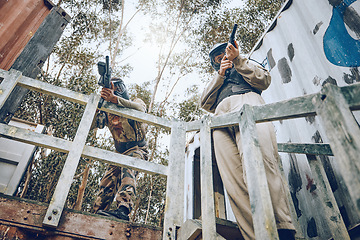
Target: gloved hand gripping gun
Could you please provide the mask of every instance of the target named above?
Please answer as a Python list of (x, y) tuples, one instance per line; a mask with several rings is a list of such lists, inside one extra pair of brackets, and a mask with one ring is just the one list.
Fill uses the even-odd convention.
[[(228, 42), (232, 44), (235, 48), (235, 36), (238, 25), (236, 24), (234, 24), (234, 26)], [(231, 69), (226, 69), (225, 74), (226, 77), (228, 77), (230, 73)]]
[[(125, 85), (123, 81), (119, 78), (115, 78), (111, 79), (111, 69), (109, 66), (109, 56), (106, 56), (106, 62), (98, 62), (98, 71), (101, 77), (100, 78), (98, 84), (103, 87), (106, 88), (111, 88), (111, 82), (113, 83), (114, 87), (114, 95), (121, 97), (127, 100), (129, 100), (129, 96)], [(104, 128), (108, 121), (107, 116), (107, 114), (103, 111), (101, 111), (97, 114), (96, 119), (96, 123), (97, 127), (101, 129)], [(102, 99), (101, 97), (98, 104), (98, 108), (101, 108), (104, 101), (103, 97)]]

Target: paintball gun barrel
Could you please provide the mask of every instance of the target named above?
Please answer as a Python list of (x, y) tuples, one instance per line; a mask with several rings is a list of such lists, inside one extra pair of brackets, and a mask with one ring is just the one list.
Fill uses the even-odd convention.
[[(238, 25), (236, 24), (234, 24), (234, 26), (228, 42), (232, 44), (235, 48), (235, 36), (237, 29)], [(227, 69), (225, 72), (225, 76), (229, 76), (231, 69)]]
[[(111, 88), (110, 82), (111, 80), (111, 69), (109, 66), (109, 56), (106, 56), (106, 62), (98, 62), (98, 71), (100, 75), (100, 78), (98, 84), (103, 87), (107, 88)], [(105, 99), (101, 98), (98, 104), (98, 108), (101, 108), (104, 101), (104, 100)]]

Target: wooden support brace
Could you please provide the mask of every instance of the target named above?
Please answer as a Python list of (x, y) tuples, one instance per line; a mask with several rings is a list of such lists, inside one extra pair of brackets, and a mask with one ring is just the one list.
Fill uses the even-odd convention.
[(201, 186), (201, 202), (202, 224), (203, 228), (202, 231), (202, 235), (203, 239), (217, 239), (216, 228), (215, 207), (214, 196), (212, 159), (211, 144), (211, 133), (209, 125), (210, 120), (208, 116), (203, 119), (202, 124), (200, 130), (200, 139), (201, 143), (200, 152), (200, 164)]
[(92, 94), (87, 104), (84, 112), (83, 117), (79, 125), (76, 135), (72, 144), (68, 155), (61, 174), (58, 183), (56, 187), (43, 222), (43, 225), (51, 227), (57, 227), (71, 186), (73, 178), (82, 154), (91, 125), (97, 109), (97, 105), (100, 98), (98, 95)]
[(360, 215), (360, 161), (359, 157), (360, 153), (360, 129), (339, 87), (331, 84), (326, 84), (318, 95), (313, 98), (313, 102), (316, 108), (316, 111), (320, 118), (320, 121), (324, 127), (327, 136), (329, 140), (332, 151), (345, 184), (348, 188), (351, 199), (356, 207), (355, 211)]
[(324, 216), (330, 231), (331, 231), (331, 235), (334, 240), (350, 240), (349, 233), (348, 235), (347, 229), (343, 221), (341, 214), (334, 196), (331, 189), (330, 184), (328, 180), (324, 169), (319, 158), (317, 158), (313, 155), (308, 155), (309, 163), (312, 173), (313, 178), (314, 178), (317, 189), (316, 193), (322, 201), (321, 201), (323, 205), (324, 209)]
[(246, 174), (249, 195), (256, 239), (270, 239), (277, 240), (278, 236), (274, 213), (264, 166), (262, 155), (259, 144), (253, 110), (253, 107), (245, 104), (240, 112), (240, 122), (239, 124), (242, 143), (244, 162), (244, 166)]
[(186, 136), (186, 131), (185, 126), (183, 122), (173, 121), (171, 129), (170, 151), (169, 160), (167, 179), (166, 203), (165, 210), (164, 224), (163, 239), (176, 239), (177, 228), (181, 226), (184, 221), (184, 184), (185, 168), (185, 158)]

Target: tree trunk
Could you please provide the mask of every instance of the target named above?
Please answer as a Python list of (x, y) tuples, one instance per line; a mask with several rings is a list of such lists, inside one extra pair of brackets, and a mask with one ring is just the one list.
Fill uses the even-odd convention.
[(87, 165), (84, 171), (82, 181), (79, 187), (77, 198), (73, 209), (76, 210), (81, 210), (82, 202), (83, 204), (83, 199), (85, 191), (86, 185), (87, 185), (88, 175), (89, 177), (90, 164), (87, 164)]

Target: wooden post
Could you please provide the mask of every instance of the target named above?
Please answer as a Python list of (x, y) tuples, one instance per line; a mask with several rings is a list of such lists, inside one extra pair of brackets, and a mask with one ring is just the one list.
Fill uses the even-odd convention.
[(184, 221), (184, 191), (185, 157), (186, 137), (186, 133), (185, 126), (183, 122), (173, 121), (171, 129), (170, 151), (169, 160), (167, 180), (165, 213), (164, 222), (163, 239), (169, 239), (176, 240), (177, 229)]
[(217, 238), (216, 228), (215, 209), (214, 195), (213, 178), (212, 160), (211, 158), (212, 154), (211, 149), (211, 133), (209, 125), (210, 117), (205, 117), (202, 122), (200, 130), (200, 139), (201, 143), (200, 152), (200, 164), (201, 186), (201, 202), (202, 224), (202, 238), (212, 240)]
[(319, 197), (324, 208), (324, 216), (330, 231), (331, 231), (331, 235), (334, 240), (350, 240), (349, 233), (348, 235), (347, 229), (344, 223), (338, 207), (334, 196), (331, 189), (330, 184), (328, 180), (320, 159), (313, 155), (307, 155), (314, 180), (318, 191), (316, 192)]
[(247, 183), (255, 233), (256, 239), (266, 240), (268, 239), (277, 240), (278, 236), (274, 213), (267, 181), (262, 155), (260, 148), (256, 129), (256, 125), (252, 106), (245, 104), (240, 112), (240, 122), (239, 124), (242, 143), (244, 162), (244, 166), (246, 173)]
[(98, 102), (101, 96), (94, 94), (92, 94), (87, 104), (77, 131), (76, 135), (72, 144), (61, 174), (56, 187), (45, 216), (43, 223), (43, 225), (51, 227), (57, 227), (71, 186), (73, 179), (75, 173), (83, 151), (90, 127), (96, 112)]
[(360, 153), (360, 129), (352, 113), (349, 108), (349, 106), (341, 92), (340, 88), (331, 84), (326, 84), (318, 95), (313, 98), (313, 102), (316, 108), (316, 111), (325, 130), (328, 138), (330, 142), (330, 146), (337, 162), (337, 166), (339, 169), (342, 177), (347, 188), (348, 188), (351, 199), (356, 207), (355, 211), (360, 215), (360, 161), (359, 157)]

